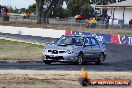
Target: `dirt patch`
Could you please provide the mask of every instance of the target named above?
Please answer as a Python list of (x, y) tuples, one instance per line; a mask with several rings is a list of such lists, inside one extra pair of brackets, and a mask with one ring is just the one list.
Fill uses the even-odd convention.
[[(31, 88), (29, 87), (36, 88), (82, 88), (78, 80), (81, 76), (81, 72), (69, 71), (39, 71), (23, 70), (11, 70), (5, 71), (7, 70), (1, 70), (0, 73), (0, 87), (7, 88)], [(89, 72), (89, 78), (92, 79), (127, 79), (132, 80), (132, 72)], [(86, 88), (96, 88), (94, 87), (101, 88), (124, 88), (124, 86), (90, 86)], [(131, 88), (132, 86), (125, 86), (125, 88)]]

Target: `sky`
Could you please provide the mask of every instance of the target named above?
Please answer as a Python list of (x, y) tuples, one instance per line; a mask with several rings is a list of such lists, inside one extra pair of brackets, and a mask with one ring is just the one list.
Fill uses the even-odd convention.
[(15, 7), (19, 9), (22, 8), (28, 8), (28, 6), (33, 4), (34, 2), (35, 4), (35, 0), (0, 0), (0, 5), (11, 6), (14, 8), (15, 8)]
[[(34, 2), (35, 4), (35, 0), (0, 0), (0, 5), (9, 6), (13, 7), (14, 9), (15, 7), (19, 9), (22, 8), (28, 8), (30, 4), (31, 6)], [(62, 7), (65, 9), (67, 7), (65, 2), (64, 2)]]

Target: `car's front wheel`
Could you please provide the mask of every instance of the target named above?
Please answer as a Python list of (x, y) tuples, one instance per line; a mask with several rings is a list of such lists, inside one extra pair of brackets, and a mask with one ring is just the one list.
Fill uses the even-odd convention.
[(95, 64), (100, 65), (102, 65), (105, 59), (105, 57), (103, 53), (102, 52), (96, 60), (95, 59)]

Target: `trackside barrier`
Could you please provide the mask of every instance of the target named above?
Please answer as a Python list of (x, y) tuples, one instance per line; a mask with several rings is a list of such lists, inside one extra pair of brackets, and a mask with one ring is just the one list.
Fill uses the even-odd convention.
[(62, 37), (60, 36), (65, 35), (65, 30), (61, 30), (49, 29), (37, 28), (33, 28), (19, 27), (5, 26), (1, 26), (0, 24), (0, 33), (4, 33), (15, 34), (24, 35), (37, 36), (44, 37), (57, 38)]
[(100, 42), (109, 43), (124, 44), (132, 45), (132, 36), (128, 36), (124, 35), (123, 36), (119, 35), (109, 34), (101, 34), (97, 33), (83, 32), (76, 31), (66, 30), (68, 31), (63, 30), (47, 29), (37, 28), (33, 28), (19, 27), (5, 26), (1, 26), (0, 24), (0, 33), (4, 33), (15, 34), (24, 35), (37, 36), (44, 37), (57, 38), (61, 37), (63, 35), (69, 35), (74, 34), (74, 35), (78, 34), (83, 35), (88, 35), (95, 36)]
[(132, 36), (128, 36), (124, 35), (123, 36), (119, 35), (109, 34), (101, 34), (97, 33), (83, 32), (75, 31), (67, 30), (65, 34), (66, 35), (71, 35), (72, 34), (77, 35), (75, 34), (79, 35), (77, 34), (84, 35), (89, 35), (94, 36), (101, 42), (106, 43), (110, 43), (121, 44), (125, 44), (132, 45)]

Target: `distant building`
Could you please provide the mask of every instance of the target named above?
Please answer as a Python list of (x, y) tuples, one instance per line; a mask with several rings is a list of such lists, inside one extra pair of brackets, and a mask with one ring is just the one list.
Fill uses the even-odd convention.
[(96, 5), (96, 8), (107, 9), (108, 9), (107, 12), (107, 13), (110, 17), (111, 15), (110, 24), (129, 24), (129, 22), (132, 18), (132, 0), (128, 0), (120, 2), (119, 2), (107, 5)]
[(19, 11), (20, 15), (22, 13), (26, 13), (27, 9), (23, 8), (22, 7)]

